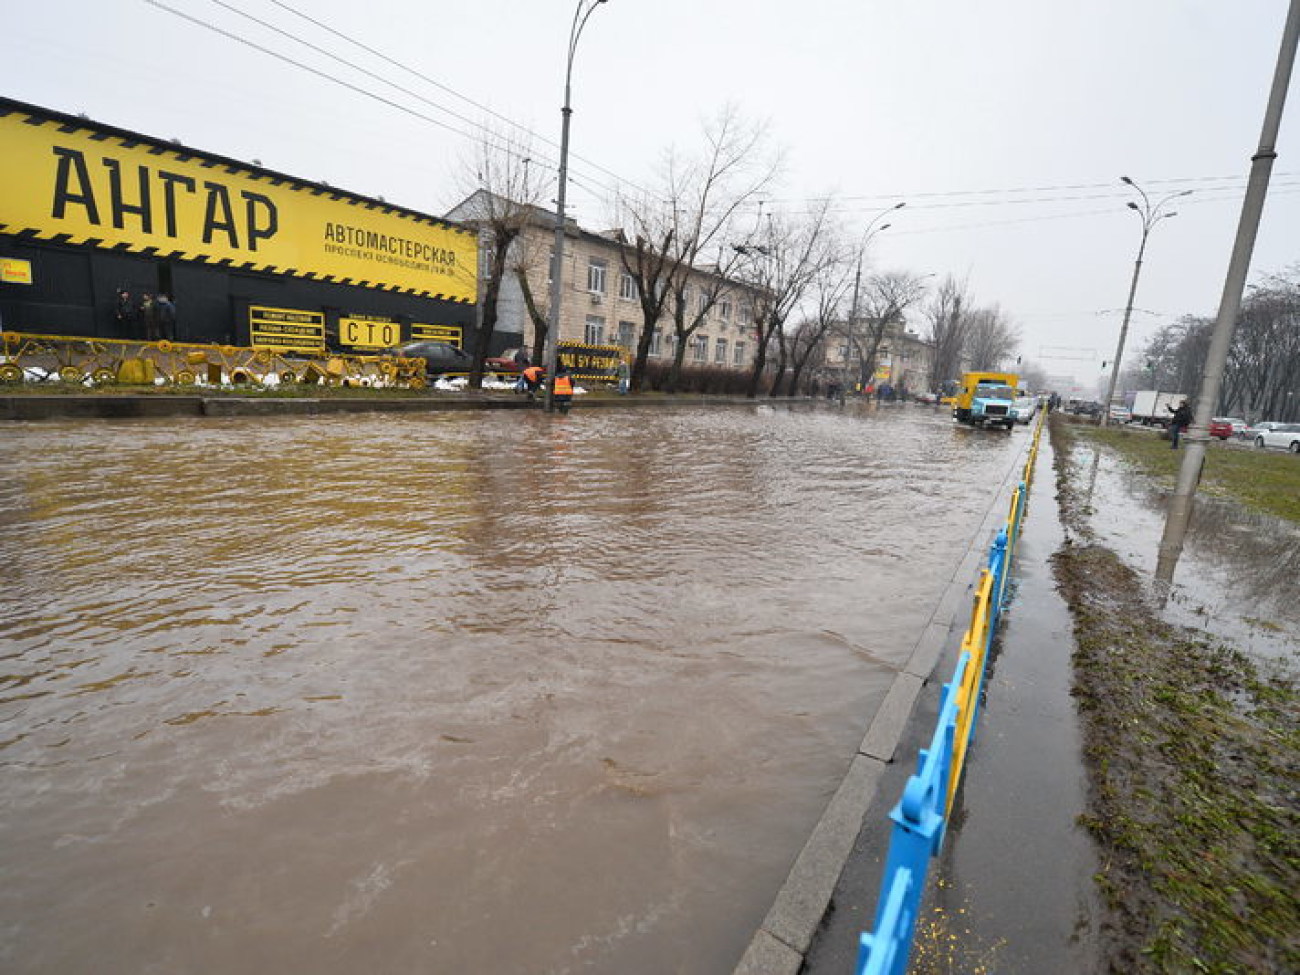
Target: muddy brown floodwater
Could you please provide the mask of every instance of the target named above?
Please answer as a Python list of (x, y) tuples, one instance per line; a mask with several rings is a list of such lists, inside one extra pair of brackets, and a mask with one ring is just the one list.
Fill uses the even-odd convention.
[(9, 973), (438, 972), (729, 972), (843, 774), (897, 667), (902, 665), (999, 486), (1019, 464), (1026, 437), (958, 429), (940, 412), (913, 406), (846, 412), (810, 407), (584, 411), (563, 418), (531, 413), (13, 424), (0, 431), (0, 967)]

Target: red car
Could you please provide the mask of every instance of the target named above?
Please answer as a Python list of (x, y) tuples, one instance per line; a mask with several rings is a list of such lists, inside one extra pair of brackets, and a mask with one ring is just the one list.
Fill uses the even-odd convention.
[(515, 358), (521, 351), (526, 353), (526, 349), (510, 348), (503, 351), (500, 356), (486, 358), (484, 362), (486, 370), (500, 372), (522, 372), (522, 366)]
[(1208, 430), (1209, 435), (1224, 440), (1231, 438), (1240, 429), (1245, 429), (1244, 421), (1227, 417), (1216, 417), (1211, 419)]

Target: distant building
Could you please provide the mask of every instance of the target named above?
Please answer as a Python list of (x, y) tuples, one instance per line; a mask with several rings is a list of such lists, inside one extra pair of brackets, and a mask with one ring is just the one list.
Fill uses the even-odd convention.
[[(634, 353), (644, 319), (634, 279), (623, 268), (623, 254), (630, 249), (618, 231), (592, 232), (567, 219), (559, 341), (599, 345), (617, 345)], [(550, 309), (550, 269), (556, 218), (554, 211), (526, 206), (523, 232), (511, 250), (511, 269), (504, 278), (498, 302), (497, 344), (533, 347), (535, 332), (521, 281), (513, 268), (523, 269), (534, 304), (545, 319)], [(734, 368), (751, 368), (756, 348), (752, 291), (742, 282), (723, 279), (723, 288), (704, 325), (691, 335), (685, 365), (723, 365)], [(481, 229), (492, 204), (486, 190), (478, 190), (448, 213), (449, 220)], [(650, 347), (651, 357), (672, 358), (675, 336), (669, 304), (660, 320)], [(708, 268), (691, 268), (689, 273), (688, 301), (696, 301), (720, 279)]]
[[(871, 384), (887, 384), (896, 389), (916, 393), (929, 391), (933, 354), (932, 344), (907, 327), (906, 320), (895, 319), (886, 326), (875, 359)], [(851, 387), (858, 383), (862, 373), (865, 323), (858, 325), (857, 341), (849, 341), (846, 324), (831, 329), (825, 342), (820, 373), (831, 381), (838, 381), (841, 376), (846, 376)]]

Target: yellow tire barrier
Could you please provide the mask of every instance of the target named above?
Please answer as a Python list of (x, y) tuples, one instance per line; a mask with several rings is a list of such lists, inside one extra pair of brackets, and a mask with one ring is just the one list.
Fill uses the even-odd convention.
[(159, 380), (178, 385), (204, 385), (296, 383), (342, 385), (370, 388), (396, 386), (417, 389), (427, 388), (422, 360), (391, 356), (332, 353), (286, 355), (279, 350), (225, 345), (179, 343), (174, 340), (144, 341), (0, 331), (0, 366), (7, 366), (0, 381), (12, 385), (38, 378), (59, 380), (68, 384), (154, 384)]

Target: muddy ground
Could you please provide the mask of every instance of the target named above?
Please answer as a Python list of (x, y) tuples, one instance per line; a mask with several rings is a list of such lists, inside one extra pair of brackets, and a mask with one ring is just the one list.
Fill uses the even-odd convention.
[(1079, 487), (1083, 480), (1071, 461), (1069, 426), (1056, 422), (1052, 430), (1066, 543), (1053, 558), (1056, 580), (1074, 616), (1075, 661), (1074, 693), (1082, 722), (1089, 781), (1088, 810), (1080, 819), (1097, 841), (1101, 866), (1095, 878), (1107, 912), (1102, 924), (1106, 968), (1113, 972), (1300, 972), (1300, 700), (1294, 668), (1260, 663), (1202, 632), (1168, 623), (1148, 582), (1097, 541), (1089, 525), (1090, 508)]

